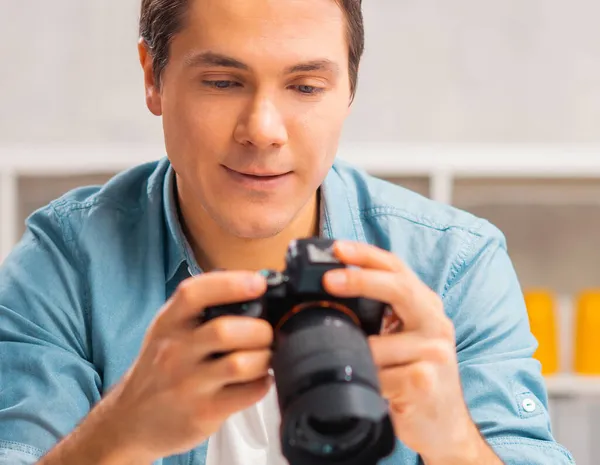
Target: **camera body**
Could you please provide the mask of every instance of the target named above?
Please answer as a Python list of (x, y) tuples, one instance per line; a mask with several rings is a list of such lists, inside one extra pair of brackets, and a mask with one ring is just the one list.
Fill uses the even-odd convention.
[(267, 280), (267, 290), (259, 299), (207, 308), (203, 315), (203, 320), (207, 321), (223, 315), (235, 315), (261, 318), (269, 322), (275, 331), (286, 331), (285, 326), (292, 316), (304, 310), (316, 308), (329, 308), (343, 313), (362, 329), (367, 336), (380, 333), (385, 304), (374, 300), (359, 297), (343, 299), (330, 295), (324, 290), (322, 282), (323, 276), (327, 271), (347, 267), (337, 260), (333, 254), (333, 241), (328, 239), (315, 238), (292, 241), (286, 255), (286, 270), (282, 272), (267, 270), (260, 271)]
[(274, 330), (272, 365), (281, 417), (280, 436), (282, 452), (291, 465), (362, 465), (375, 464), (394, 450), (395, 440), (386, 402), (381, 396), (377, 370), (373, 362), (366, 336), (380, 333), (386, 303), (364, 298), (337, 298), (324, 291), (322, 280), (327, 271), (346, 267), (333, 254), (333, 240), (318, 238), (295, 240), (289, 245), (286, 257), (286, 269), (282, 272), (267, 270), (262, 271), (267, 281), (267, 291), (258, 299), (206, 308), (200, 321), (204, 322), (223, 316), (241, 316), (261, 318), (269, 322)]

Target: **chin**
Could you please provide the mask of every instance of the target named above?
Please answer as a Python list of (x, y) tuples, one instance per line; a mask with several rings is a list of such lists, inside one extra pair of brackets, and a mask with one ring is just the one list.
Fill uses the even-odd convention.
[(232, 225), (232, 227), (228, 228), (231, 234), (239, 238), (250, 240), (266, 239), (277, 236), (282, 231), (285, 229), (285, 225), (275, 224), (270, 223), (268, 224), (263, 224), (259, 225), (255, 224), (243, 224), (245, 225), (238, 224)]
[(247, 239), (265, 239), (273, 237), (282, 232), (292, 221), (293, 217), (289, 215), (277, 215), (271, 212), (264, 211), (254, 214), (250, 211), (245, 214), (234, 217), (221, 218), (221, 227), (236, 237)]

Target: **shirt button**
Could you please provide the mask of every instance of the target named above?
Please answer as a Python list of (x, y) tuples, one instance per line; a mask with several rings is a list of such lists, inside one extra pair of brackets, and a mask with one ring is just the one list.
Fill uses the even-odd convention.
[(535, 411), (537, 407), (535, 402), (531, 398), (527, 398), (523, 400), (522, 405), (523, 408), (526, 412), (531, 413)]

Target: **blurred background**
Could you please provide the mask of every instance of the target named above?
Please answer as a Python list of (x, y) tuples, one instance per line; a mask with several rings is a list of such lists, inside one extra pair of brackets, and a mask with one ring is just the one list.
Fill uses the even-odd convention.
[[(370, 0), (363, 3), (368, 40), (354, 109), (346, 127), (339, 154), (372, 172), (442, 202), (450, 203), (493, 221), (506, 233), (509, 249), (526, 295), (532, 328), (541, 343), (537, 355), (546, 373), (555, 436), (573, 452), (579, 465), (600, 464), (600, 444), (592, 439), (600, 435), (600, 238), (600, 3), (594, 0), (452, 0)], [(100, 183), (129, 166), (164, 156), (161, 122), (146, 110), (136, 47), (139, 0), (76, 1), (72, 0), (0, 0), (0, 255), (5, 256), (23, 232), (23, 219), (37, 208), (75, 186)]]

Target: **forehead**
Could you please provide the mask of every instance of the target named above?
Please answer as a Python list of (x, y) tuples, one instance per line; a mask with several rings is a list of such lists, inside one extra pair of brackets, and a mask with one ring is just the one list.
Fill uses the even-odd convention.
[(340, 61), (348, 55), (346, 19), (343, 11), (335, 0), (191, 0), (184, 27), (173, 42), (173, 46), (187, 56), (191, 50), (207, 50), (243, 58), (246, 62), (252, 59), (278, 61), (324, 59)]

